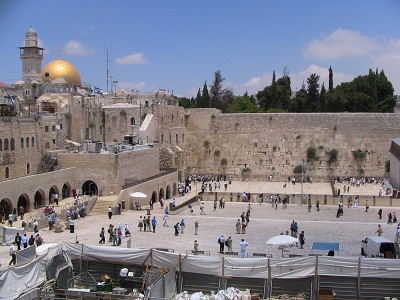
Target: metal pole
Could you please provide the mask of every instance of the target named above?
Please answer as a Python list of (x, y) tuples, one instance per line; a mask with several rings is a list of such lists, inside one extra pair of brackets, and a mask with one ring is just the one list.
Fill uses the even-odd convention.
[(304, 198), (303, 183), (304, 179), (305, 167), (305, 163), (303, 158), (302, 163), (302, 168), (301, 183), (301, 207), (303, 203), (302, 203)]

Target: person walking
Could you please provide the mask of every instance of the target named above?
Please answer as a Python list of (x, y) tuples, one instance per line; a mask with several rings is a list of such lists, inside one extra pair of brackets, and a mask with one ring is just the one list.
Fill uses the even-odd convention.
[(240, 234), (241, 232), (241, 222), (239, 218), (236, 223), (236, 234)]
[(232, 252), (232, 248), (233, 242), (231, 236), (229, 236), (226, 242), (226, 245), (228, 249), (228, 252)]
[(163, 227), (169, 227), (168, 223), (167, 222), (169, 218), (169, 215), (168, 214), (164, 214), (163, 219), (164, 223), (163, 221)]
[(243, 239), (241, 239), (240, 245), (241, 253), (241, 257), (243, 258), (247, 258), (247, 249), (248, 243)]
[(179, 222), (177, 222), (174, 226), (175, 236), (178, 236), (179, 234), (180, 229), (179, 226)]
[(378, 236), (382, 236), (383, 230), (381, 226), (382, 225), (378, 225), (378, 228), (376, 232), (374, 232), (378, 234)]
[(393, 223), (397, 223), (397, 215), (395, 211), (393, 214)]
[(151, 221), (153, 232), (154, 233), (155, 233), (157, 222), (156, 218), (154, 215), (153, 218)]
[(105, 231), (103, 226), (100, 233), (100, 235), (99, 235), (101, 239), (100, 238), (99, 244), (104, 244), (105, 242)]
[(388, 217), (387, 225), (388, 224), (392, 224), (393, 223), (392, 220), (392, 216), (391, 212), (389, 212)]
[(185, 222), (183, 218), (180, 223), (181, 233), (182, 234), (184, 234), (185, 224)]
[(302, 250), (305, 243), (305, 236), (304, 231), (302, 231), (299, 236), (300, 246), (300, 247)]
[(10, 260), (9, 265), (15, 265), (16, 263), (16, 252), (17, 252), (15, 247), (16, 243), (15, 242), (10, 246), (9, 251), (9, 253), (11, 257), (11, 262)]
[(28, 245), (28, 239), (25, 233), (23, 237), (22, 235), (21, 242), (23, 246), (25, 250), (26, 249)]
[(17, 233), (15, 237), (15, 243), (17, 246), (17, 250), (20, 251), (21, 249), (21, 237), (17, 231)]
[(200, 215), (206, 215), (204, 210), (205, 206), (203, 201), (200, 206)]
[(108, 211), (108, 216), (110, 220), (112, 217), (112, 210), (111, 206), (109, 206)]
[(379, 219), (382, 219), (382, 209), (380, 208), (378, 212)]
[(316, 202), (316, 207), (318, 213), (320, 210), (320, 204), (318, 199)]
[(198, 235), (199, 223), (197, 219), (195, 222), (195, 235)]
[(224, 253), (225, 239), (224, 235), (221, 235), (219, 239), (218, 238), (219, 248), (220, 246), (219, 252), (223, 254)]
[(365, 212), (368, 212), (369, 208), (368, 200), (366, 200), (365, 207)]
[(213, 203), (214, 213), (216, 211), (218, 202), (217, 202), (216, 198)]
[(198, 251), (199, 244), (197, 240), (195, 240), (194, 243), (194, 251)]
[(69, 222), (70, 224), (70, 233), (74, 233), (74, 224), (75, 226), (74, 221), (71, 217)]
[(396, 234), (396, 239), (397, 243), (400, 243), (400, 224), (398, 224)]

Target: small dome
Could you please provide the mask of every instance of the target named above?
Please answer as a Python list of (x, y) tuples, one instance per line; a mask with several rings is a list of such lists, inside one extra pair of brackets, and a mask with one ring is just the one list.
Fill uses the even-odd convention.
[(37, 34), (36, 30), (31, 27), (30, 27), (27, 32), (27, 34)]
[(59, 57), (59, 58), (50, 62), (42, 69), (41, 76), (43, 82), (49, 83), (58, 78), (62, 78), (69, 84), (80, 86), (81, 84), (81, 78), (79, 73), (75, 67), (70, 63), (64, 60)]

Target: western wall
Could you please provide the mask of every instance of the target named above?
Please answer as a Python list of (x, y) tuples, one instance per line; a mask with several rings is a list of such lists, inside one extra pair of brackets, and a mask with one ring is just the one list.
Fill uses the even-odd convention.
[[(384, 171), (390, 145), (390, 140), (400, 136), (400, 114), (364, 113), (320, 113), (298, 114), (283, 113), (275, 114), (221, 114), (218, 110), (204, 109), (187, 109), (186, 114), (186, 161), (188, 174), (233, 174), (236, 178), (252, 180), (267, 180), (270, 175), (274, 176), (274, 180), (286, 180), (289, 175), (293, 174), (294, 168), (306, 158), (307, 149), (312, 146), (316, 149), (318, 160), (306, 161), (306, 175), (324, 181), (330, 180), (332, 176), (383, 177), (390, 175)], [(338, 161), (328, 165), (329, 153), (332, 149), (338, 149)], [(360, 159), (356, 159), (352, 151), (364, 151), (367, 157)]]

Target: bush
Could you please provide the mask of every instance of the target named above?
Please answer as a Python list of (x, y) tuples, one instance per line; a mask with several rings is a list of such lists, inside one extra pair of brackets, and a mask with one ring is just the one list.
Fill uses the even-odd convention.
[(335, 163), (338, 161), (338, 157), (339, 151), (337, 149), (333, 149), (328, 153), (329, 155), (328, 163), (330, 164)]
[(250, 168), (243, 168), (242, 170), (242, 174), (249, 173), (252, 171)]
[(366, 158), (366, 152), (362, 151), (359, 149), (355, 151), (352, 151), (353, 155), (355, 160), (362, 160)]
[(214, 152), (214, 156), (219, 157), (220, 155), (220, 150), (215, 150)]
[(293, 173), (298, 174), (302, 173), (302, 165), (298, 165), (294, 168)]
[(306, 152), (307, 154), (306, 153), (307, 157), (307, 160), (315, 160), (316, 156), (316, 149), (313, 147), (309, 147)]
[(228, 162), (227, 163), (227, 159), (224, 158), (220, 160), (222, 161), (220, 162), (221, 166), (226, 166)]
[(204, 145), (207, 149), (208, 148), (210, 144), (211, 143), (207, 140), (204, 141)]

